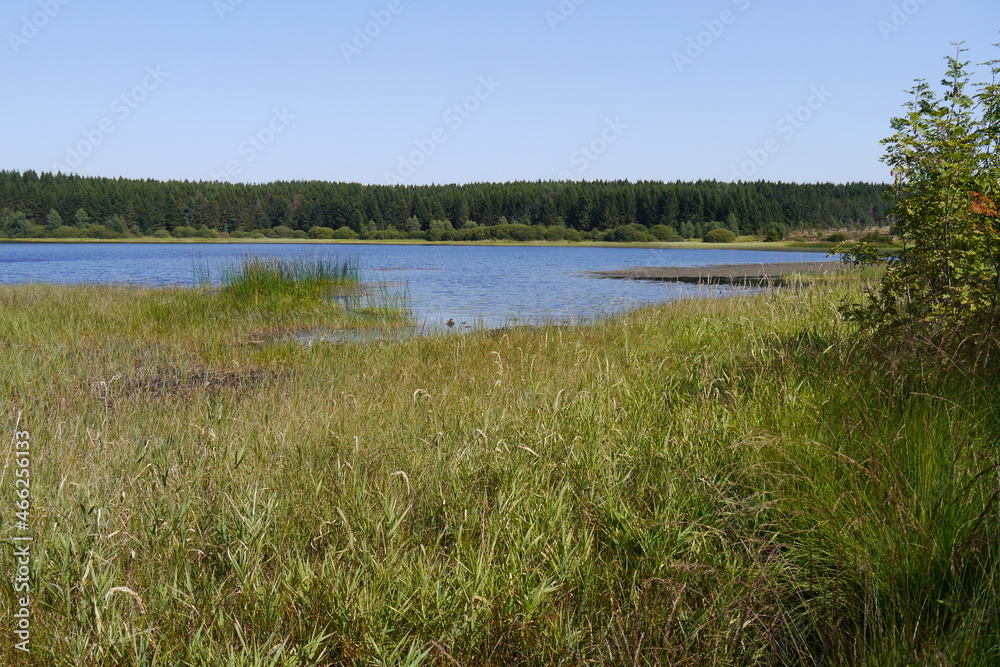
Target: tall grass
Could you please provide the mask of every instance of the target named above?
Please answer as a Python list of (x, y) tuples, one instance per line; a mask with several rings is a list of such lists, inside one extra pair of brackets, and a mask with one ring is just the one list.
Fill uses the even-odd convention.
[[(836, 308), (857, 286), (827, 282), (813, 287), (719, 300), (692, 300), (630, 312), (616, 319), (573, 328), (545, 327), (345, 345), (298, 345), (261, 336), (269, 321), (253, 308), (225, 309), (199, 290), (31, 286), (0, 288), (1, 399), (33, 434), (34, 613), (31, 657), (0, 651), (3, 664), (72, 665), (582, 664), (771, 665), (996, 664), (1000, 659), (1000, 517), (997, 512), (999, 393), (995, 373), (940, 364), (911, 367), (858, 339)], [(311, 310), (279, 313), (280, 327), (321, 321)], [(0, 582), (0, 605), (11, 610), (16, 596), (8, 576)], [(13, 490), (10, 467), (4, 467), (0, 488)], [(0, 538), (12, 534), (6, 509)]]
[(268, 258), (250, 255), (242, 259), (239, 263), (223, 267), (221, 278), (221, 294), (225, 297), (240, 303), (257, 302), (265, 299), (272, 300), (316, 300), (343, 292), (342, 288), (360, 283), (360, 268), (357, 260), (316, 257), (304, 259)]
[(211, 269), (204, 262), (195, 266), (196, 283), (203, 293), (210, 293), (215, 306), (244, 318), (256, 316), (263, 329), (271, 328), (274, 334), (288, 328), (301, 334), (313, 328), (354, 328), (372, 325), (381, 326), (412, 325), (412, 313), (406, 288), (379, 282), (364, 282), (359, 263), (353, 258), (338, 259), (318, 257), (302, 258), (269, 258), (249, 254), (237, 262), (222, 266), (218, 287), (214, 289)]

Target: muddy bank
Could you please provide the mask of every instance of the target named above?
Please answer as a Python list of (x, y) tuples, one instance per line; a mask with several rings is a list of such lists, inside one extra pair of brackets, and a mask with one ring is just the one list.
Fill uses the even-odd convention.
[(722, 265), (706, 267), (638, 267), (607, 271), (588, 271), (588, 275), (604, 278), (617, 279), (629, 279), (707, 284), (783, 284), (790, 275), (807, 273), (812, 274), (834, 274), (845, 266), (839, 262), (830, 262), (802, 262), (732, 265)]

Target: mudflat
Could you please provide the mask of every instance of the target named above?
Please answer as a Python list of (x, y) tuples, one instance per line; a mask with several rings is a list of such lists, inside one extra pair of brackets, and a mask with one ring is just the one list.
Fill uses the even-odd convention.
[(844, 263), (828, 261), (826, 262), (803, 262), (744, 264), (740, 265), (732, 264), (703, 267), (637, 267), (606, 271), (590, 271), (586, 273), (602, 278), (650, 280), (707, 284), (740, 284), (783, 283), (788, 276), (798, 274), (832, 274), (843, 269)]

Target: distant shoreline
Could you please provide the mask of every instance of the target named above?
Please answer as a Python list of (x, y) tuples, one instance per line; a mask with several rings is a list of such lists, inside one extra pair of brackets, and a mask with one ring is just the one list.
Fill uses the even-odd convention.
[(287, 244), (310, 245), (416, 245), (439, 246), (487, 246), (609, 248), (629, 248), (711, 250), (751, 250), (755, 251), (827, 253), (837, 244), (824, 242), (768, 242), (752, 241), (729, 243), (706, 243), (698, 241), (682, 242), (586, 242), (512, 241), (435, 241), (401, 239), (381, 240), (273, 239), (247, 239), (225, 238), (216, 239), (182, 238), (161, 239), (146, 237), (136, 238), (108, 239), (58, 239), (48, 238), (26, 239), (0, 239), (0, 245), (34, 243), (57, 244), (175, 244), (182, 245), (205, 244)]
[(596, 277), (612, 279), (626, 279), (709, 284), (762, 284), (767, 283), (782, 284), (787, 276), (797, 274), (817, 274), (832, 275), (843, 269), (843, 263), (834, 261), (826, 262), (795, 262), (737, 265), (732, 264), (704, 267), (638, 267), (607, 271), (588, 271), (587, 273)]

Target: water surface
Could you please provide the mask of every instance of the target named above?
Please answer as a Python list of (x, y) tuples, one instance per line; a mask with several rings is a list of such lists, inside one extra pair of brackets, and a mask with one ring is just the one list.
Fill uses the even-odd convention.
[(329, 257), (358, 259), (367, 279), (405, 287), (417, 320), (432, 328), (452, 319), (459, 328), (472, 325), (499, 326), (550, 320), (561, 323), (572, 323), (619, 312), (640, 305), (672, 300), (686, 296), (727, 294), (738, 288), (596, 278), (584, 272), (644, 266), (702, 267), (723, 264), (748, 264), (832, 260), (818, 253), (733, 250), (509, 246), (261, 244), (83, 244), (19, 243), (0, 245), (0, 282), (113, 283), (156, 286), (193, 284), (204, 267), (217, 280), (223, 267), (240, 261), (246, 255), (289, 258)]

